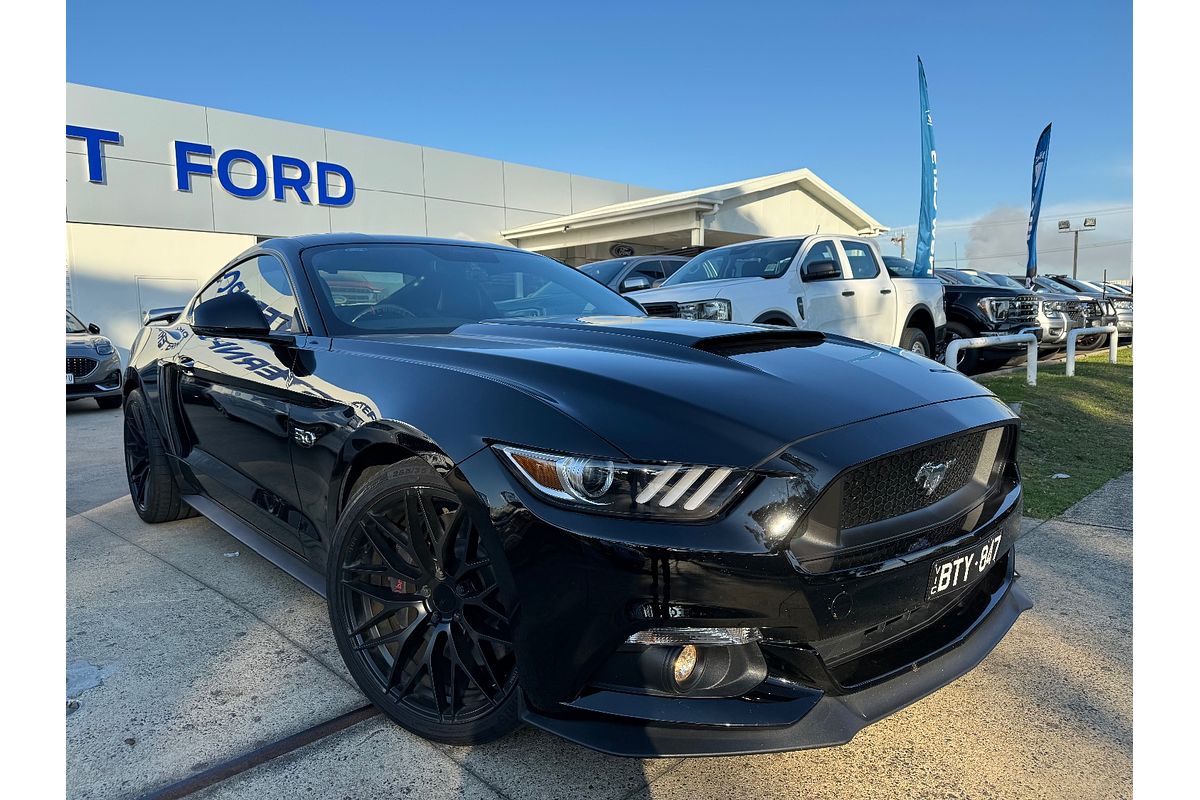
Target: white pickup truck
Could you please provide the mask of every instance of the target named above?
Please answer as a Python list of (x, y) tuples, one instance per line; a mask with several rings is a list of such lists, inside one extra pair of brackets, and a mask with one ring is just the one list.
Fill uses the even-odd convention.
[(873, 240), (854, 236), (820, 235), (763, 239), (712, 249), (696, 256), (658, 287), (625, 295), (641, 304), (650, 315), (784, 325), (838, 334), (900, 347), (932, 358), (946, 323), (942, 286), (935, 278), (892, 277), (886, 268)]

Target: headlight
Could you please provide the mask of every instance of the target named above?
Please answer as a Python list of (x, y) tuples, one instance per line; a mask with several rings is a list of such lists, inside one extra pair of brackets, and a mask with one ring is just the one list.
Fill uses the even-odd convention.
[(978, 308), (993, 321), (1001, 321), (1006, 320), (1008, 316), (1013, 304), (1011, 300), (1000, 298), (983, 298), (978, 301)]
[(96, 341), (94, 345), (97, 354), (103, 356), (111, 355), (114, 351), (112, 344), (107, 339), (101, 339), (103, 340)]
[(541, 452), (517, 447), (494, 445), (502, 459), (530, 489), (553, 502), (586, 511), (675, 520), (696, 520), (714, 516), (748, 478), (747, 473), (729, 468), (678, 464), (636, 464), (583, 456)]
[(1043, 301), (1042, 305), (1045, 312), (1065, 312), (1067, 309), (1067, 304), (1063, 301)]
[(680, 318), (694, 320), (707, 320), (732, 321), (731, 303), (727, 300), (717, 299), (677, 304)]

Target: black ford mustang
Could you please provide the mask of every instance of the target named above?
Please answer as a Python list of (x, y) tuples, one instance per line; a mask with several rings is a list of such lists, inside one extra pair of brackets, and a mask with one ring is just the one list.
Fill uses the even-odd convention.
[(334, 635), (350, 671), (368, 697), (402, 725), (431, 739), (457, 743), (486, 742), (526, 722), (603, 751), (637, 756), (760, 752), (832, 745), (967, 672), (993, 648), (1030, 602), (1016, 583), (1013, 545), (1021, 533), (1021, 489), (1016, 462), (1017, 419), (979, 384), (922, 357), (848, 339), (774, 327), (654, 318), (585, 275), (542, 256), (497, 246), (412, 238), (324, 235), (267, 241), (235, 259), (184, 308), (153, 318), (138, 336), (124, 381), (125, 447), (131, 494), (140, 517), (155, 523), (200, 512), (327, 597)]

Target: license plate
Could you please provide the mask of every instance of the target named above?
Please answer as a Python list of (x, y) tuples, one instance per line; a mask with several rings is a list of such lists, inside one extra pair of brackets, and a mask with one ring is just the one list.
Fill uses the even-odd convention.
[(66, 384), (73, 384), (74, 382), (74, 378), (73, 374), (67, 373), (66, 376)]
[(934, 562), (930, 573), (927, 600), (968, 586), (983, 576), (995, 561), (999, 551), (1003, 535), (998, 533), (984, 542), (974, 546), (969, 550)]

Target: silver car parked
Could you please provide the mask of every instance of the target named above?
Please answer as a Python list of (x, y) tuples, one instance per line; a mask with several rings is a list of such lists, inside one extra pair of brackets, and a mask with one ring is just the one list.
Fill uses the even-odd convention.
[(66, 310), (66, 397), (68, 401), (93, 397), (101, 408), (119, 408), (122, 402), (120, 357), (110, 340), (100, 335), (100, 328), (94, 324), (84, 325), (71, 311)]

